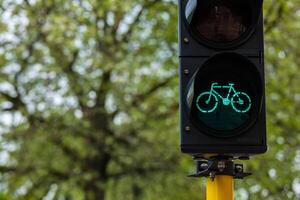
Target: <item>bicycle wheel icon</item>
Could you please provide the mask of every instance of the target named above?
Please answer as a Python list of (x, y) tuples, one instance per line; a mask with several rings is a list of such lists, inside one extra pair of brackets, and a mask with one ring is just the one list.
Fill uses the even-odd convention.
[(246, 93), (242, 92), (238, 92), (234, 94), (231, 100), (231, 104), (234, 110), (239, 113), (245, 113), (249, 111), (251, 107), (252, 103), (251, 104), (251, 99)]
[(216, 95), (210, 92), (205, 92), (201, 94), (200, 94), (197, 99), (196, 101), (196, 105), (199, 110), (204, 113), (210, 113), (214, 111), (217, 108), (218, 104), (218, 99)]

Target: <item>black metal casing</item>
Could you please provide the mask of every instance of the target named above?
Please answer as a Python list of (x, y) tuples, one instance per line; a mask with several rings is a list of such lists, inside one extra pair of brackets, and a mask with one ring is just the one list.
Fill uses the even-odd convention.
[[(227, 45), (227, 47), (215, 48), (209, 45), (199, 42), (194, 36), (189, 29), (188, 23), (185, 15), (187, 0), (179, 0), (179, 52), (180, 66), (179, 70), (180, 78), (180, 121), (181, 143), (181, 148), (182, 152), (199, 157), (208, 157), (212, 155), (228, 155), (238, 158), (266, 152), (267, 148), (266, 139), (266, 127), (265, 104), (265, 92), (264, 87), (265, 83), (264, 72), (264, 50), (262, 7), (257, 7), (253, 12), (259, 13), (257, 23), (253, 26), (251, 31), (246, 38), (237, 45)], [(262, 92), (259, 107), (255, 118), (249, 126), (240, 131), (235, 136), (225, 137), (218, 137), (208, 133), (209, 131), (198, 127), (191, 119), (190, 112), (191, 109), (187, 102), (187, 95), (189, 90), (190, 84), (194, 77), (201, 68), (205, 62), (214, 56), (222, 53), (233, 53), (241, 55), (248, 59), (254, 65), (259, 73), (259, 77), (261, 81)], [(257, 0), (259, 5), (262, 5), (262, 0)], [(251, 2), (256, 0), (247, 0)]]

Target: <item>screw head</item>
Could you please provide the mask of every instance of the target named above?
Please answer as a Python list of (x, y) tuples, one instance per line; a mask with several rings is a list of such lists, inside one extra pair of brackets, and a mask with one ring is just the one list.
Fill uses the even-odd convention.
[(185, 69), (184, 72), (185, 75), (188, 75), (189, 74), (189, 70), (187, 69)]
[(185, 130), (189, 132), (191, 129), (188, 125), (187, 127), (186, 125)]
[(186, 37), (185, 36), (184, 41), (185, 43), (189, 43), (189, 39)]
[(205, 169), (209, 166), (208, 165), (207, 163), (203, 163), (199, 166), (203, 169)]
[(209, 173), (209, 178), (210, 176), (211, 181), (214, 181), (216, 174), (216, 173), (217, 172), (213, 171)]
[(235, 165), (237, 166), (235, 167), (237, 172), (243, 172), (243, 166), (239, 165)]
[(222, 171), (226, 168), (226, 163), (223, 161), (219, 161), (218, 164), (218, 168), (221, 172)]

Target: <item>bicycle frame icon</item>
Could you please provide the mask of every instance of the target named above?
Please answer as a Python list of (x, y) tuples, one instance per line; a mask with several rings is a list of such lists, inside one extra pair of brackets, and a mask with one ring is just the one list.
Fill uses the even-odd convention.
[[(217, 82), (211, 83), (211, 87), (210, 91), (204, 92), (199, 95), (196, 100), (196, 105), (199, 110), (203, 113), (210, 113), (214, 112), (217, 108), (219, 103), (219, 99), (220, 99), (223, 105), (227, 106), (231, 105), (234, 111), (238, 113), (244, 113), (248, 112), (251, 108), (252, 105), (250, 96), (244, 92), (240, 92), (235, 90), (234, 86), (235, 84), (234, 83), (230, 83), (227, 85), (220, 86)], [(214, 89), (227, 89), (228, 91), (226, 95), (226, 97), (220, 96), (222, 95)]]

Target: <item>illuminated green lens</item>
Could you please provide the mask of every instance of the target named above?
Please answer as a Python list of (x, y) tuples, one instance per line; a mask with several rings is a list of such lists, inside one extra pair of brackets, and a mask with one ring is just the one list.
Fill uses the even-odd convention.
[[(234, 83), (229, 83), (228, 85), (224, 85), (220, 86), (217, 82), (213, 82), (211, 86), (210, 91), (206, 91), (202, 93), (198, 96), (197, 101), (196, 100), (197, 105), (196, 105), (200, 112), (205, 113), (210, 113), (215, 112), (218, 106), (220, 100), (221, 103), (225, 106), (232, 106), (232, 110), (238, 113), (247, 113), (251, 108), (251, 99), (248, 94), (244, 92), (240, 92), (236, 91), (234, 87)], [(228, 91), (227, 92), (223, 97), (218, 90), (219, 89)]]
[(222, 53), (214, 56), (209, 59), (199, 68), (191, 85), (189, 91), (192, 101), (188, 102), (191, 107), (190, 117), (193, 122), (201, 131), (218, 136), (227, 137), (243, 132), (243, 130), (250, 127), (258, 112), (262, 94), (261, 87), (261, 81), (259, 73), (253, 63), (243, 56), (233, 53)]

